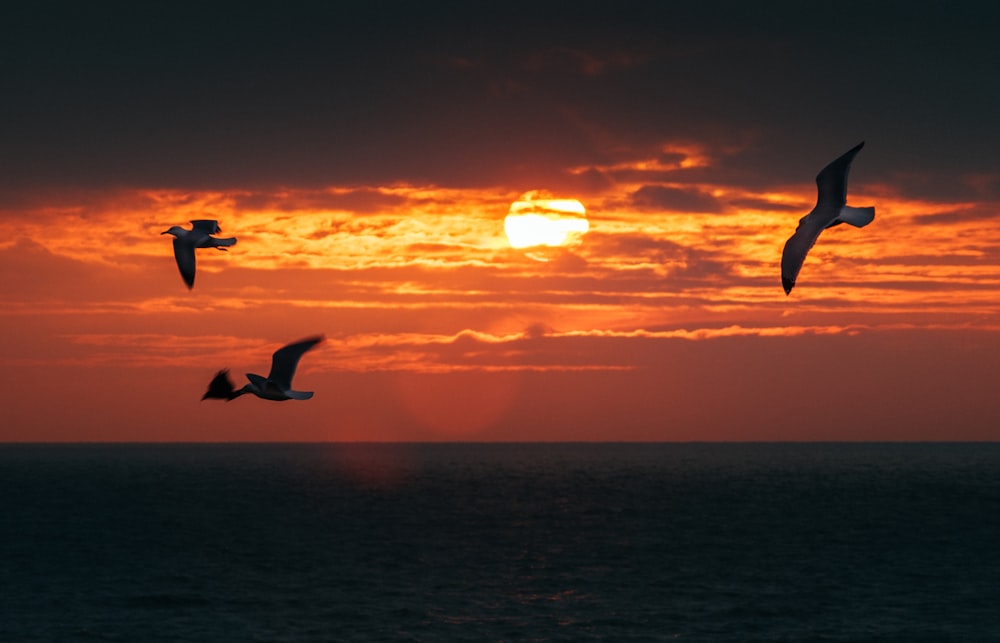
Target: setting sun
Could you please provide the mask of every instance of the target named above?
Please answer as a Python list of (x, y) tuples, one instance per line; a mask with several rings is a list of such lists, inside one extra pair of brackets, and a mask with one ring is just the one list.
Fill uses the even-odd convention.
[(578, 200), (572, 199), (553, 198), (536, 190), (524, 194), (511, 205), (505, 220), (504, 228), (510, 245), (516, 249), (539, 247), (558, 247), (569, 248), (579, 244), (583, 235), (590, 229), (584, 206)]

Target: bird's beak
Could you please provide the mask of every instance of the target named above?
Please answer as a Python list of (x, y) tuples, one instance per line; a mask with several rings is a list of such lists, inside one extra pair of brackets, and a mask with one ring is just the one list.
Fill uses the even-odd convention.
[(161, 235), (168, 234), (169, 231), (164, 231), (160, 233)]

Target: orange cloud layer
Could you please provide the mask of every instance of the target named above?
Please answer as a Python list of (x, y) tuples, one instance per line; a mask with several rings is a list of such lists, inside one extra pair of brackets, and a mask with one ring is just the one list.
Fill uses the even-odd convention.
[[(503, 217), (522, 190), (461, 189), (410, 185), (358, 186), (262, 191), (150, 191), (70, 192), (25, 199), (0, 214), (0, 269), (6, 287), (0, 294), (0, 317), (8, 333), (42, 342), (49, 331), (66, 355), (11, 350), (26, 361), (67, 360), (73, 363), (198, 363), (251, 356), (240, 351), (317, 332), (327, 332), (340, 360), (330, 369), (425, 371), (457, 369), (632, 369), (632, 362), (533, 351), (575, 337), (602, 339), (714, 339), (733, 335), (790, 336), (802, 333), (850, 333), (911, 326), (996, 331), (1000, 281), (1000, 235), (989, 226), (996, 204), (974, 201), (944, 203), (909, 199), (890, 186), (868, 185), (851, 192), (850, 203), (877, 206), (876, 222), (862, 230), (842, 226), (826, 231), (807, 259), (794, 295), (784, 296), (778, 276), (781, 247), (816, 197), (811, 180), (784, 190), (692, 181), (691, 171), (709, 169), (729, 152), (691, 143), (673, 143), (599, 167), (577, 168), (571, 172), (600, 171), (616, 178), (584, 201), (591, 227), (579, 246), (543, 263), (510, 248), (503, 234)], [(199, 251), (197, 288), (187, 293), (173, 263), (166, 227), (198, 218), (215, 218), (240, 241), (227, 253)], [(524, 333), (543, 327), (544, 340)]]

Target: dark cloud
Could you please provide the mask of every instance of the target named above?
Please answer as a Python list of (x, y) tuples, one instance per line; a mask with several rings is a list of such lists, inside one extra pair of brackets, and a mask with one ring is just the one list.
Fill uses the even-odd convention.
[(968, 222), (978, 222), (996, 220), (1000, 220), (1000, 203), (974, 207), (935, 213), (924, 213), (912, 212), (911, 216), (914, 223), (921, 224), (950, 224)]
[[(750, 190), (765, 190), (785, 187), (790, 183), (794, 183), (798, 175), (788, 176), (770, 174), (757, 157), (761, 152), (752, 148), (743, 150), (719, 153), (713, 157), (711, 165), (703, 166), (672, 168), (655, 168), (623, 167), (606, 170), (608, 177), (617, 184), (656, 184), (660, 183), (687, 184), (694, 186), (736, 186)], [(806, 177), (803, 182), (811, 183), (811, 177)]]
[(645, 52), (624, 49), (614, 50), (594, 50), (565, 46), (546, 48), (530, 52), (524, 56), (524, 65), (527, 70), (538, 71), (548, 69), (563, 73), (578, 73), (590, 76), (597, 76), (615, 71), (640, 66), (650, 61), (650, 55)]
[[(695, 286), (710, 282), (716, 282), (724, 278), (730, 280), (739, 277), (725, 258), (725, 247), (707, 247), (693, 248), (666, 239), (637, 234), (621, 235), (604, 235), (593, 232), (587, 242), (597, 246), (591, 251), (598, 255), (613, 256), (635, 263), (644, 263), (658, 265), (662, 268), (662, 273), (671, 281), (672, 287)], [(631, 271), (625, 271), (619, 275), (609, 276), (623, 292), (640, 291), (651, 288), (663, 288), (663, 277), (657, 277), (647, 274), (635, 274)], [(632, 286), (625, 284), (638, 276), (639, 277)]]
[[(736, 199), (728, 201), (728, 204), (735, 207), (755, 210), (787, 212), (797, 212), (802, 211), (802, 206), (792, 205), (770, 201), (765, 199), (747, 198), (742, 199)], [(811, 205), (807, 206), (811, 210)]]
[[(0, 44), (2, 100), (0, 104), (0, 186), (27, 190), (50, 185), (210, 188), (382, 184), (399, 181), (455, 186), (523, 185), (565, 180), (565, 168), (606, 165), (621, 150), (675, 139), (750, 142), (734, 160), (760, 182), (809, 182), (825, 163), (864, 137), (870, 142), (856, 168), (862, 180), (889, 183), (896, 172), (931, 173), (934, 181), (907, 186), (917, 194), (963, 183), (958, 177), (997, 174), (1000, 130), (993, 126), (1000, 99), (990, 82), (997, 60), (992, 38), (1000, 25), (996, 9), (969, 6), (841, 3), (804, 8), (797, 3), (653, 3), (624, 1), (618, 4), (581, 3), (568, 12), (560, 3), (505, 3), (487, 6), (463, 2), (303, 4), (279, 8), (212, 4), (190, 9), (171, 4), (141, 4), (128, 9), (86, 5), (53, 11), (31, 3), (9, 3), (0, 12), (8, 32)], [(705, 172), (726, 178), (734, 168), (714, 165)]]
[[(54, 220), (64, 224), (68, 215), (86, 219), (96, 214), (100, 214), (112, 207), (125, 211), (148, 212), (156, 210), (157, 206), (156, 198), (150, 194), (131, 190), (95, 190), (54, 186), (43, 191), (35, 190), (0, 190), (0, 217), (13, 216), (23, 216), (27, 211), (36, 220)], [(171, 196), (172, 204), (180, 206), (196, 202), (196, 197), (179, 193)]]
[(599, 253), (637, 257), (662, 259), (675, 257), (686, 250), (685, 246), (670, 240), (642, 234), (605, 234), (598, 232), (588, 234), (588, 245), (596, 245)]
[(679, 188), (654, 185), (645, 185), (631, 194), (631, 202), (633, 206), (643, 209), (664, 210), (689, 213), (721, 213), (725, 211), (725, 205), (712, 195), (695, 188)]
[(1000, 169), (993, 168), (998, 173), (982, 172), (954, 173), (943, 167), (918, 171), (914, 170), (888, 172), (886, 178), (879, 179), (892, 186), (893, 190), (901, 194), (916, 195), (925, 200), (941, 202), (969, 202), (981, 200), (1000, 202)]
[(235, 199), (237, 210), (273, 210), (285, 212), (295, 212), (305, 210), (345, 210), (357, 214), (371, 214), (393, 209), (407, 202), (407, 198), (403, 195), (388, 193), (369, 188), (359, 188), (340, 192), (333, 192), (326, 190), (299, 190), (283, 192), (259, 192), (238, 194)]
[(555, 189), (571, 191), (582, 196), (598, 193), (611, 189), (615, 184), (614, 180), (605, 172), (595, 169), (590, 169), (574, 174), (567, 174), (560, 178), (552, 180), (550, 184)]

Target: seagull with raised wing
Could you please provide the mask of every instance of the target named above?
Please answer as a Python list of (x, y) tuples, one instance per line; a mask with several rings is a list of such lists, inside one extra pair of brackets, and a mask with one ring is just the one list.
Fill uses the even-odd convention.
[(229, 246), (236, 245), (236, 237), (222, 238), (210, 236), (221, 232), (221, 228), (216, 220), (191, 220), (192, 230), (187, 230), (179, 226), (173, 226), (160, 234), (170, 234), (174, 236), (173, 247), (175, 259), (182, 277), (189, 289), (193, 287), (196, 269), (195, 248), (201, 248), (213, 247), (225, 251)]
[(799, 272), (808, 253), (824, 229), (844, 223), (857, 227), (864, 227), (874, 219), (875, 207), (854, 207), (846, 205), (848, 174), (852, 160), (864, 145), (863, 141), (826, 166), (816, 177), (818, 192), (817, 202), (812, 211), (801, 219), (795, 232), (787, 241), (783, 250), (781, 265), (783, 287), (787, 296), (794, 286)]
[(220, 370), (210, 383), (202, 399), (224, 399), (228, 401), (249, 393), (266, 400), (282, 401), (291, 399), (300, 400), (310, 399), (315, 393), (291, 390), (292, 380), (299, 361), (303, 354), (322, 341), (324, 336), (314, 336), (283, 347), (274, 352), (272, 356), (271, 369), (267, 377), (251, 373), (245, 375), (250, 382), (237, 391), (228, 376), (228, 369)]

